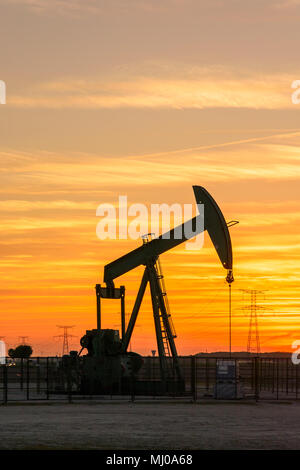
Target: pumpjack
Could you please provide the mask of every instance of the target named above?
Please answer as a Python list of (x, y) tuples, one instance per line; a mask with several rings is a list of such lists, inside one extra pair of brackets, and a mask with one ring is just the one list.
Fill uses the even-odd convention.
[[(104, 285), (96, 284), (97, 314), (97, 329), (87, 331), (80, 341), (82, 348), (79, 355), (83, 349), (87, 348), (87, 355), (82, 357), (81, 372), (81, 391), (87, 393), (102, 393), (114, 391), (128, 390), (133, 377), (137, 387), (140, 387), (140, 393), (146, 393), (138, 379), (138, 374), (143, 362), (140, 355), (127, 351), (148, 283), (150, 289), (161, 377), (156, 389), (160, 393), (184, 392), (185, 384), (175, 344), (176, 333), (172, 321), (159, 256), (169, 250), (188, 240), (186, 227), (193, 227), (193, 237), (206, 230), (210, 237), (223, 267), (227, 272), (226, 280), (229, 285), (233, 282), (232, 265), (232, 248), (230, 234), (228, 229), (235, 221), (227, 223), (218, 205), (209, 193), (202, 186), (193, 186), (196, 203), (204, 205), (204, 213), (202, 212), (189, 221), (156, 238), (149, 235), (143, 238), (143, 244), (136, 249), (108, 264), (104, 268)], [(144, 271), (128, 325), (125, 324), (125, 286), (115, 287), (114, 280), (141, 265), (145, 266)], [(118, 330), (108, 329), (101, 329), (101, 299), (119, 299), (121, 303), (121, 339)]]

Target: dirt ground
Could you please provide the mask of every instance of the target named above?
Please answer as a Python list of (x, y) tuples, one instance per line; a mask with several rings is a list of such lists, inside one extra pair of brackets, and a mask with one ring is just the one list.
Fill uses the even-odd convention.
[(215, 402), (202, 404), (182, 403), (121, 403), (49, 404), (8, 405), (0, 407), (0, 449), (6, 449), (126, 449), (149, 449), (153, 450), (174, 449), (300, 449), (300, 403), (223, 403)]

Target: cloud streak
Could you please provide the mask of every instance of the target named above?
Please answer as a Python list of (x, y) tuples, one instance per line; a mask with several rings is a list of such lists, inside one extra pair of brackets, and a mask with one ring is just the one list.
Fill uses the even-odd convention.
[(82, 0), (16, 0), (0, 0), (0, 4), (9, 5), (16, 5), (23, 6), (27, 7), (34, 12), (39, 13), (51, 12), (62, 13), (67, 13), (72, 14), (82, 12), (91, 13), (95, 13), (100, 11), (98, 0), (85, 0), (83, 3)]
[(148, 76), (131, 75), (120, 80), (111, 78), (104, 80), (66, 80), (43, 83), (21, 94), (11, 94), (7, 99), (7, 106), (22, 108), (38, 108), (61, 109), (67, 108), (82, 109), (148, 108), (153, 109), (186, 109), (229, 108), (266, 109), (270, 110), (283, 109), (294, 109), (291, 98), (292, 91), (291, 84), (295, 77), (289, 76), (244, 76), (236, 78), (227, 71), (214, 69), (206, 71), (192, 70), (188, 69), (177, 71), (178, 79), (175, 71), (173, 77), (161, 75), (160, 77), (151, 76), (150, 72)]

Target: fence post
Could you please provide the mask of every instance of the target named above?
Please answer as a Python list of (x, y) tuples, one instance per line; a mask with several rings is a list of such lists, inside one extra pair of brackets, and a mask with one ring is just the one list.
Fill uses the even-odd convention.
[(72, 402), (72, 385), (71, 374), (71, 370), (68, 374), (67, 379), (68, 395), (68, 403), (71, 404)]
[(134, 402), (135, 400), (134, 382), (134, 377), (132, 367), (131, 369), (130, 376), (130, 380), (131, 396), (131, 402)]
[(23, 377), (24, 371), (23, 356), (21, 359), (21, 369), (20, 373), (21, 371), (20, 378), (20, 389), (23, 390)]
[(286, 362), (286, 393), (288, 396), (289, 392), (289, 360), (287, 357)]
[(198, 363), (197, 365), (198, 360), (196, 356), (195, 358), (195, 401), (197, 401), (197, 382), (198, 378), (197, 369)]
[(296, 401), (298, 398), (298, 365), (295, 365), (296, 371)]
[(3, 403), (4, 404), (6, 405), (8, 400), (8, 388), (7, 371), (7, 367), (5, 364), (2, 366), (3, 368)]
[(255, 393), (255, 400), (257, 401), (259, 400), (260, 384), (260, 378), (259, 369), (260, 365), (259, 361), (259, 357), (255, 357), (254, 360), (254, 375)]
[(255, 390), (255, 361), (253, 357), (251, 359), (251, 391)]
[(30, 360), (31, 359), (27, 358), (26, 371), (26, 399), (29, 400), (29, 389), (30, 373), (30, 368), (29, 370), (30, 364)]
[(40, 392), (40, 357), (37, 357), (36, 370), (36, 381), (37, 379), (36, 387), (36, 391), (38, 395)]
[(237, 365), (238, 363), (236, 358), (234, 358), (235, 370), (234, 368), (235, 372), (235, 378), (234, 382), (235, 388), (235, 400), (238, 396), (238, 386), (239, 378), (239, 374), (237, 374), (237, 367), (238, 367)]
[(205, 369), (206, 375), (206, 389), (208, 392), (209, 388), (209, 358), (206, 357)]
[(196, 389), (195, 364), (196, 360), (195, 356), (191, 356), (191, 391), (193, 400), (195, 403), (197, 398), (196, 395)]
[(46, 361), (46, 399), (49, 400), (49, 359), (47, 356)]
[(278, 401), (279, 397), (279, 358), (276, 358), (276, 362), (277, 368), (276, 366), (277, 371), (276, 378), (276, 384), (277, 392), (276, 394), (277, 398)]

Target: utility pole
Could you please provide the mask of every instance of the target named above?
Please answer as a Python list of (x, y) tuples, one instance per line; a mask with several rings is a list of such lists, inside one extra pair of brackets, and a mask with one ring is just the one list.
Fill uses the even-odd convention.
[(70, 326), (62, 325), (64, 326), (58, 325), (57, 326), (57, 327), (63, 329), (63, 334), (54, 336), (54, 338), (59, 338), (63, 339), (63, 342), (62, 355), (68, 354), (69, 352), (69, 339), (72, 338), (77, 337), (69, 333), (68, 330), (74, 327), (74, 325)]
[(250, 296), (250, 304), (246, 305), (244, 308), (249, 311), (249, 324), (247, 346), (247, 353), (255, 352), (259, 355), (261, 351), (260, 346), (260, 341), (258, 323), (258, 317), (257, 310), (265, 309), (265, 307), (257, 305), (257, 299), (259, 294), (262, 294), (266, 291), (251, 289), (242, 289), (242, 291)]

